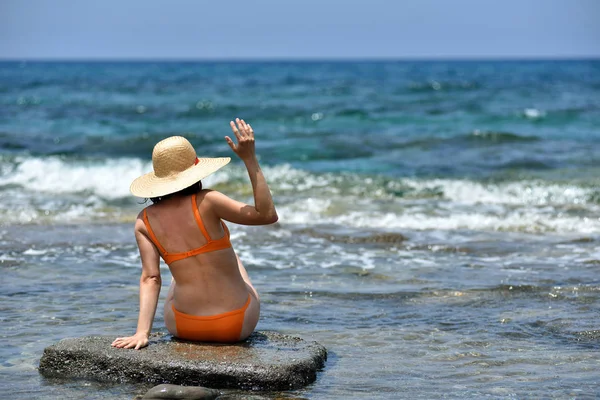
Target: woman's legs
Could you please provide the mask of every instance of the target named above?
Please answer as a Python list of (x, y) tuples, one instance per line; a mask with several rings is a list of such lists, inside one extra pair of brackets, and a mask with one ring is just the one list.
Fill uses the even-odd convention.
[(174, 296), (174, 292), (176, 284), (175, 280), (172, 278), (171, 284), (165, 301), (164, 308), (164, 317), (165, 325), (167, 329), (173, 336), (177, 336), (177, 330), (176, 325), (175, 318), (172, 307)]
[(236, 253), (239, 270), (242, 277), (245, 282), (252, 300), (245, 312), (243, 325), (240, 336), (240, 340), (246, 339), (254, 330), (258, 322), (260, 314), (260, 298), (250, 279), (246, 270)]
[(243, 279), (248, 286), (251, 291), (251, 295), (252, 293), (259, 302), (260, 298), (256, 290), (253, 286), (250, 278), (247, 272), (240, 259), (236, 253), (236, 258), (238, 263), (238, 267), (241, 275)]

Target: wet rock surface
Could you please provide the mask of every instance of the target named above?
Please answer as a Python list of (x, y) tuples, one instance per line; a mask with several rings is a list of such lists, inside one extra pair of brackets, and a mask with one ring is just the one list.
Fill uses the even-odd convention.
[(217, 344), (197, 343), (175, 340), (168, 336), (151, 339), (149, 346), (140, 350), (111, 348), (112, 336), (94, 336), (66, 339), (46, 348), (40, 361), (39, 370), (42, 375), (49, 377), (61, 377), (80, 378), (111, 382), (120, 382), (168, 384), (251, 390), (286, 390), (300, 388), (314, 381), (318, 370), (323, 367), (327, 356), (326, 348), (317, 343), (273, 332), (256, 332), (245, 341), (237, 344)]
[(325, 239), (332, 242), (350, 244), (398, 244), (407, 241), (407, 237), (398, 233), (363, 232), (362, 234), (353, 236), (336, 233), (329, 233), (318, 231), (314, 229), (307, 228), (296, 231), (296, 234), (301, 234), (310, 236), (316, 238)]

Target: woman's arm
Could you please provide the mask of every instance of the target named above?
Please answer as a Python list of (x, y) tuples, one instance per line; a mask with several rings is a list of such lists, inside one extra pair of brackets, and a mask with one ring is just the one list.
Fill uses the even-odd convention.
[(145, 234), (145, 227), (141, 218), (138, 217), (135, 227), (135, 235), (141, 257), (142, 267), (142, 273), (140, 279), (140, 308), (136, 333), (133, 336), (118, 338), (113, 341), (112, 346), (119, 348), (133, 348), (138, 349), (147, 346), (156, 310), (161, 287), (161, 280), (159, 264), (159, 255), (157, 249)]
[(243, 120), (237, 119), (235, 124), (232, 120), (230, 123), (232, 130), (238, 141), (237, 146), (228, 136), (224, 137), (229, 145), (245, 164), (252, 185), (255, 205), (251, 206), (231, 199), (224, 195), (218, 192), (208, 192), (205, 197), (211, 204), (219, 217), (232, 222), (241, 224), (252, 225), (270, 224), (277, 221), (278, 217), (267, 182), (259, 165), (255, 152), (255, 142), (253, 128)]

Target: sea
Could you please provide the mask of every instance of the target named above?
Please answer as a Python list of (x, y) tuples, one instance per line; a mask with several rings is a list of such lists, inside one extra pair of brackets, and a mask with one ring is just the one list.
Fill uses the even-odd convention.
[[(10, 399), (134, 399), (149, 386), (46, 379), (37, 370), (44, 348), (70, 336), (134, 334), (137, 319), (140, 261), (133, 233), (134, 220), (147, 203), (128, 192), (133, 179), (152, 170), (151, 153), (155, 142), (174, 134), (188, 137), (200, 156), (235, 158), (230, 164), (205, 180), (203, 185), (252, 204), (252, 190), (244, 167), (225, 142), (230, 120), (239, 117), (253, 124), (257, 151), (280, 217), (276, 225), (253, 227), (230, 224), (233, 245), (262, 297), (262, 313), (258, 327), (319, 342), (329, 350), (328, 361), (314, 383), (303, 389), (273, 393), (223, 392), (271, 399), (432, 399), (497, 398), (592, 399), (600, 394), (600, 60), (379, 61), (53, 62), (0, 62), (0, 397)], [(161, 307), (170, 281), (169, 269), (162, 264), (163, 286), (153, 332), (165, 333)]]

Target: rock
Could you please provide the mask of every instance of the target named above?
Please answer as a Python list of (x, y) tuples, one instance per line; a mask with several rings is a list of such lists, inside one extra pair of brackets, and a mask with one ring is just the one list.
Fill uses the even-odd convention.
[(367, 232), (363, 232), (359, 235), (355, 235), (353, 236), (322, 232), (314, 229), (307, 228), (296, 231), (297, 234), (302, 234), (317, 238), (327, 239), (332, 242), (336, 242), (348, 244), (398, 244), (407, 240), (407, 237), (398, 233), (387, 233)]
[(298, 399), (291, 398), (285, 397), (279, 397), (254, 395), (242, 394), (225, 394), (220, 396), (215, 400), (271, 400), (275, 399), (280, 400), (300, 400)]
[(221, 393), (217, 390), (211, 389), (203, 387), (183, 386), (168, 384), (161, 384), (150, 389), (141, 399), (150, 400), (163, 400), (167, 399), (176, 400), (211, 400), (217, 398)]
[(287, 390), (300, 388), (314, 381), (318, 370), (323, 367), (327, 356), (326, 348), (315, 342), (308, 342), (296, 337), (270, 332), (255, 332), (246, 341), (235, 344), (218, 344), (198, 343), (176, 340), (169, 337), (152, 338), (148, 347), (140, 350), (112, 348), (111, 343), (114, 338), (107, 336), (94, 336), (64, 339), (45, 349), (39, 365), (40, 373), (48, 377), (66, 377), (92, 379), (97, 381), (169, 384), (218, 388), (231, 388), (247, 390)]

